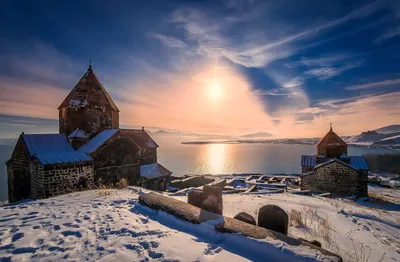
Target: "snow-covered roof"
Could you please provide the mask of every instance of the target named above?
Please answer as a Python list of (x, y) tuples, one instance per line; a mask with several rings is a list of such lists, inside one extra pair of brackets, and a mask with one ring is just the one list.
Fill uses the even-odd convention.
[(118, 108), (97, 77), (90, 66), (86, 72), (71, 91), (68, 95), (63, 101), (58, 108), (59, 109), (69, 106), (87, 105), (88, 104), (95, 106), (106, 107), (110, 106), (113, 111), (119, 112)]
[(157, 148), (158, 146), (157, 144), (144, 129), (120, 129), (120, 131), (128, 137), (130, 141), (134, 143), (139, 149), (150, 148)]
[(84, 153), (78, 152), (61, 152), (63, 153), (45, 154), (39, 154), (34, 156), (44, 165), (49, 164), (51, 164), (70, 163), (86, 161), (91, 161), (92, 159), (90, 156)]
[(101, 132), (88, 142), (76, 150), (79, 152), (86, 153), (90, 153), (94, 151), (102, 145), (115, 134), (118, 130), (119, 129), (108, 129), (110, 130), (105, 130)]
[(312, 167), (316, 165), (316, 157), (314, 156), (302, 155), (301, 160), (301, 166), (306, 167)]
[(140, 173), (141, 177), (150, 180), (169, 176), (173, 173), (161, 165), (157, 163), (154, 164), (144, 165), (143, 164), (140, 168)]
[(370, 169), (367, 162), (363, 156), (348, 156), (350, 159), (350, 165), (355, 168), (361, 170), (368, 170)]
[(36, 157), (43, 165), (48, 164), (68, 163), (75, 162), (88, 161), (92, 160), (90, 156), (77, 152), (73, 148), (69, 142), (64, 134), (21, 134), (22, 137), (26, 146), (31, 157)]
[[(364, 157), (362, 156), (347, 156), (347, 158), (350, 158), (350, 163), (349, 165), (353, 168), (360, 170), (369, 170), (369, 167)], [(312, 167), (316, 166), (316, 158), (315, 156), (311, 156), (303, 155), (301, 159), (301, 166), (306, 167)]]
[(74, 130), (68, 137), (68, 139), (75, 138), (81, 138), (83, 139), (87, 137), (87, 136), (84, 132), (84, 131), (78, 128)]
[(22, 137), (28, 150), (31, 157), (36, 154), (45, 154), (65, 152), (74, 152), (74, 150), (64, 134), (21, 134)]

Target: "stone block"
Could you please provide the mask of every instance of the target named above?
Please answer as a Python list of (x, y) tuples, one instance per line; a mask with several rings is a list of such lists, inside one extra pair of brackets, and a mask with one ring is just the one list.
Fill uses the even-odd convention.
[(238, 213), (235, 217), (234, 215), (234, 219), (235, 219), (245, 222), (249, 224), (256, 225), (256, 220), (249, 214), (245, 212), (242, 212)]
[(202, 206), (202, 197), (203, 193), (204, 192), (200, 191), (193, 190), (188, 193), (188, 203), (197, 207), (201, 208)]
[(223, 211), (223, 204), (222, 193), (223, 189), (219, 187), (206, 185), (203, 187), (202, 202), (202, 209), (221, 215), (222, 215)]
[(288, 215), (283, 209), (276, 205), (264, 205), (266, 206), (261, 207), (258, 214), (258, 226), (273, 230), (281, 233), (287, 235), (288, 229)]

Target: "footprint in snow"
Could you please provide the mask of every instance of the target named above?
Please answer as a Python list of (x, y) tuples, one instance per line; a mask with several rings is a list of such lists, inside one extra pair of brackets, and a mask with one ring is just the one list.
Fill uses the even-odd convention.
[(148, 250), (149, 257), (151, 257), (153, 259), (158, 259), (163, 257), (165, 255), (162, 253), (151, 250)]
[(17, 233), (12, 236), (12, 240), (10, 241), (14, 242), (24, 237), (24, 233)]
[(82, 234), (78, 231), (65, 231), (61, 232), (62, 234), (63, 235), (66, 237), (69, 236), (74, 236), (78, 238), (81, 238), (82, 236)]
[(32, 247), (21, 247), (23, 248), (18, 248), (13, 250), (12, 253), (13, 254), (20, 254), (31, 253), (35, 253), (37, 249)]
[(220, 253), (222, 251), (222, 247), (214, 245), (210, 245), (210, 243), (206, 249), (205, 248), (204, 254), (207, 255), (214, 255)]
[(146, 241), (139, 242), (139, 244), (146, 250), (148, 250), (150, 247), (150, 243)]
[(63, 225), (67, 227), (74, 228), (80, 228), (80, 226), (72, 223), (64, 223)]

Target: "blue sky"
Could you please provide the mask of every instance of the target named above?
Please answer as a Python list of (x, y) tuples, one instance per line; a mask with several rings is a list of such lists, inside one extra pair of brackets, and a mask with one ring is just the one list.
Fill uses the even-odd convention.
[[(121, 110), (121, 123), (127, 126), (139, 126), (209, 133), (239, 134), (264, 131), (283, 137), (315, 136), (326, 131), (330, 122), (345, 136), (391, 124), (399, 124), (400, 114), (400, 1), (393, 0), (371, 1), (286, 1), (237, 0), (225, 1), (0, 1), (0, 137), (14, 137), (26, 127), (14, 123), (22, 120), (35, 121), (40, 128), (31, 128), (32, 132), (56, 132), (58, 113), (56, 108), (85, 71), (90, 58), (96, 73)], [(217, 98), (206, 94), (217, 84), (222, 93)]]

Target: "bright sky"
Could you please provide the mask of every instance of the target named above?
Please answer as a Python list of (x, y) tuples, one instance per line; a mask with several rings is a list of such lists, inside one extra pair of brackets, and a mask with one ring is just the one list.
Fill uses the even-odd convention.
[(23, 130), (30, 132), (57, 132), (58, 106), (86, 70), (90, 58), (96, 74), (119, 107), (121, 124), (128, 126), (140, 126), (199, 133), (236, 135), (257, 132), (268, 132), (278, 137), (317, 137), (326, 133), (331, 121), (339, 135), (350, 135), (400, 122), (400, 0), (362, 1), (332, 0), (281, 1), (247, 0), (213, 1), (97, 1), (7, 1), (0, 1), (0, 137), (15, 137)]

